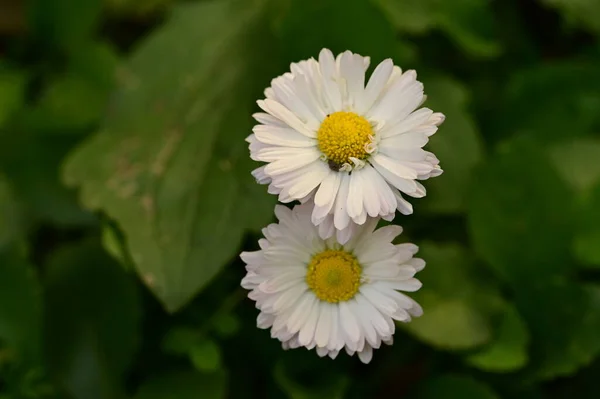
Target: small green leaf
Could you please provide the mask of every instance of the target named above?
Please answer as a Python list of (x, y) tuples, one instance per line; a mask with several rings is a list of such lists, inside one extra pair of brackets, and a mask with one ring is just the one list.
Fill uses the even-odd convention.
[(600, 267), (600, 181), (588, 191), (588, 195), (582, 199), (579, 211), (579, 219), (574, 239), (574, 252), (578, 259), (586, 265), (598, 268)]
[(226, 398), (226, 381), (225, 372), (220, 372), (209, 374), (203, 374), (195, 372), (176, 372), (155, 377), (144, 383), (140, 388), (133, 399), (222, 399)]
[(29, 21), (35, 36), (49, 44), (59, 46), (63, 49), (70, 50), (78, 49), (80, 45), (90, 37), (97, 26), (102, 8), (102, 0), (54, 0), (50, 2), (45, 0), (32, 0), (29, 5)]
[[(319, 52), (322, 48), (328, 48), (336, 54), (348, 50), (370, 57), (372, 61), (371, 65), (391, 57), (404, 63), (415, 56), (411, 54), (410, 45), (397, 40), (396, 34), (385, 18), (383, 14), (375, 5), (368, 1), (329, 0), (325, 2), (320, 0), (291, 0), (288, 8), (278, 30), (285, 58), (294, 62), (312, 57), (317, 57)], [(310, 34), (306, 34), (306, 26), (311, 26)]]
[(25, 91), (27, 80), (27, 76), (24, 72), (9, 69), (0, 64), (0, 129), (8, 120), (23, 104)]
[(194, 329), (190, 327), (181, 326), (177, 326), (170, 329), (163, 340), (162, 344), (162, 348), (164, 352), (175, 355), (188, 355), (193, 347), (202, 341), (202, 337), (197, 329)]
[(537, 379), (550, 379), (560, 376), (572, 375), (580, 368), (588, 365), (600, 352), (600, 341), (597, 336), (600, 329), (600, 288), (596, 286), (584, 286), (558, 279), (550, 282), (536, 281), (521, 282), (516, 288), (516, 303), (531, 332), (531, 360), (529, 370), (530, 376)]
[(600, 15), (600, 3), (596, 0), (540, 0), (545, 4), (558, 10), (569, 25), (575, 28), (579, 28), (583, 25), (590, 31), (600, 36), (600, 20), (597, 15)]
[[(170, 312), (180, 309), (216, 275), (237, 254), (244, 232), (249, 229), (260, 229), (271, 220), (275, 198), (253, 180), (250, 171), (255, 166), (248, 158), (245, 138), (251, 130), (255, 96), (263, 89), (263, 77), (271, 63), (267, 54), (269, 35), (263, 31), (264, 1), (227, 0), (185, 4), (175, 8), (171, 18), (143, 42), (133, 54), (127, 66), (120, 71), (122, 87), (115, 97), (112, 114), (107, 117), (102, 131), (92, 137), (67, 159), (63, 178), (68, 184), (80, 186), (82, 203), (89, 208), (102, 210), (117, 222), (126, 236), (129, 251), (142, 279)], [(194, 43), (194, 52), (183, 43)]]
[(439, 158), (444, 171), (443, 178), (430, 180), (426, 182), (428, 194), (423, 200), (423, 207), (431, 212), (440, 213), (456, 213), (465, 211), (465, 201), (473, 174), (473, 169), (483, 157), (482, 141), (474, 121), (467, 111), (469, 99), (469, 94), (466, 88), (458, 82), (446, 77), (438, 76), (424, 79), (426, 92), (429, 98), (424, 106), (445, 114), (446, 120), (440, 127), (437, 133), (431, 138), (427, 148)]
[(141, 317), (140, 300), (137, 288), (130, 276), (104, 252), (97, 243), (89, 242), (62, 249), (52, 256), (46, 269), (46, 349), (49, 369), (75, 398), (86, 398), (111, 399), (120, 398), (118, 387), (120, 378), (131, 363), (138, 346)]
[(468, 53), (475, 56), (484, 57), (494, 57), (500, 54), (500, 46), (494, 36), (493, 27), (493, 16), (489, 0), (457, 0), (450, 2), (442, 0), (374, 0), (387, 15), (391, 22), (399, 31), (414, 34), (422, 34), (434, 29), (440, 29)]
[[(306, 364), (301, 362), (300, 364), (281, 361), (275, 366), (274, 373), (274, 377), (275, 381), (288, 398), (293, 399), (342, 399), (348, 387), (350, 382), (346, 375), (336, 373), (333, 369), (326, 370), (319, 370), (319, 374), (314, 375), (315, 371), (313, 368), (311, 371), (305, 370)], [(301, 375), (307, 372), (313, 375), (313, 383), (307, 385), (306, 378), (297, 378), (296, 373)]]
[(561, 141), (554, 144), (549, 147), (550, 158), (563, 179), (584, 196), (589, 192), (596, 183), (600, 183), (600, 162), (597, 162), (597, 157), (600, 152), (600, 140), (590, 137), (584, 137), (571, 140), (565, 142)]
[(226, 338), (234, 336), (240, 329), (240, 322), (239, 318), (235, 315), (230, 313), (224, 313), (216, 316), (213, 326), (214, 331), (222, 337)]
[(474, 265), (472, 257), (459, 245), (440, 245), (426, 243), (420, 246), (419, 256), (426, 260), (427, 267), (417, 275), (424, 285), (419, 291), (411, 295), (424, 308), (424, 315), (402, 326), (420, 339), (433, 346), (448, 350), (462, 350), (479, 346), (488, 342), (491, 338), (492, 328), (490, 318), (503, 305), (497, 287), (489, 283)]
[(526, 364), (528, 359), (527, 348), (529, 337), (527, 329), (521, 317), (513, 306), (508, 306), (502, 318), (497, 335), (492, 342), (481, 350), (473, 354), (466, 357), (467, 363), (482, 370), (490, 372), (510, 372), (521, 368)]
[(536, 64), (529, 68), (514, 72), (507, 84), (505, 99), (507, 107), (500, 112), (496, 123), (500, 128), (511, 133), (516, 137), (534, 137), (541, 145), (564, 142), (566, 137), (583, 136), (594, 132), (600, 121), (600, 70), (597, 66), (597, 61), (584, 59)]
[(23, 356), (29, 360), (38, 360), (40, 355), (42, 310), (41, 288), (33, 269), (22, 257), (18, 251), (13, 249), (0, 251), (0, 340), (6, 343), (19, 357)]
[(541, 276), (547, 277), (568, 271), (571, 267), (569, 263), (570, 243), (574, 219), (573, 194), (560, 178), (541, 147), (527, 140), (517, 140), (505, 144), (502, 149), (477, 171), (470, 197), (470, 205), (468, 219), (471, 236), (476, 250), (502, 277), (511, 281), (537, 279)]
[(8, 182), (2, 174), (0, 174), (0, 251), (22, 236), (25, 230), (25, 217), (23, 207), (17, 200), (14, 195), (13, 191)]
[(205, 338), (191, 347), (189, 354), (190, 359), (197, 370), (201, 372), (210, 372), (217, 371), (221, 366), (221, 354), (219, 346), (212, 340)]
[(423, 399), (437, 399), (441, 398), (448, 399), (499, 399), (499, 396), (487, 385), (470, 377), (455, 375), (446, 375), (425, 381), (422, 388), (419, 392), (418, 398)]

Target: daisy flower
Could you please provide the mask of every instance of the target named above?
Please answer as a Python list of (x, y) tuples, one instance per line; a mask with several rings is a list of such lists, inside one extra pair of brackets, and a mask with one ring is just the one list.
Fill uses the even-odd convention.
[(425, 188), (417, 181), (440, 175), (442, 171), (435, 155), (422, 149), (444, 120), (444, 115), (425, 108), (417, 109), (425, 100), (422, 82), (417, 81), (415, 70), (403, 71), (389, 59), (379, 63), (365, 85), (365, 73), (369, 65), (369, 58), (347, 51), (335, 58), (328, 49), (320, 51), (319, 60), (311, 59), (291, 64), (291, 71), (273, 80), (271, 86), (265, 90), (266, 99), (257, 102), (264, 112), (253, 115), (259, 123), (247, 139), (252, 159), (268, 163), (253, 172), (258, 182), (269, 185), (269, 192), (279, 195), (279, 201), (286, 203), (298, 200), (314, 202), (311, 218), (315, 225), (326, 224), (321, 233), (347, 229), (351, 223), (361, 225), (370, 217), (393, 218), (397, 209), (404, 214), (412, 214), (412, 205), (403, 198), (401, 193), (417, 198), (425, 196)]
[(370, 218), (357, 228), (345, 245), (340, 244), (334, 236), (325, 240), (320, 237), (316, 226), (310, 222), (311, 203), (296, 205), (292, 211), (281, 205), (276, 206), (275, 212), (279, 221), (263, 229), (264, 238), (259, 240), (260, 251), (242, 252), (241, 259), (246, 263), (247, 274), (242, 281), (241, 286), (251, 291), (248, 296), (260, 311), (257, 321), (258, 328), (271, 329), (271, 336), (281, 341), (284, 349), (303, 347), (316, 350), (318, 355), (335, 358), (343, 348), (350, 355), (357, 354), (365, 364), (372, 359), (373, 349), (379, 348), (382, 342), (391, 345), (395, 327), (394, 321), (409, 322), (413, 316), (420, 316), (423, 310), (414, 300), (399, 291), (416, 292), (422, 284), (413, 276), (425, 266), (424, 260), (412, 257), (419, 249), (413, 244), (395, 244), (391, 243), (402, 231), (401, 227), (392, 225), (376, 229), (378, 218)]

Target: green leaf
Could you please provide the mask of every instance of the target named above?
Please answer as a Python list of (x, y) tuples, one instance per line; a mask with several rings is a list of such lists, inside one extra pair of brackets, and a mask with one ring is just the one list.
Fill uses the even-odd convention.
[(120, 398), (118, 382), (131, 363), (138, 346), (141, 320), (140, 297), (136, 286), (129, 275), (105, 253), (97, 243), (89, 242), (61, 249), (51, 257), (46, 270), (46, 349), (49, 369), (75, 398), (96, 399), (111, 399)]
[(109, 10), (117, 14), (122, 14), (142, 16), (160, 11), (167, 8), (174, 0), (103, 0)]
[(493, 35), (493, 15), (488, 0), (457, 0), (450, 2), (442, 0), (373, 0), (385, 12), (392, 23), (399, 31), (414, 34), (423, 34), (435, 29), (440, 29), (461, 47), (465, 51), (474, 56), (485, 57), (494, 57), (500, 54), (500, 46)]
[(96, 127), (107, 109), (109, 96), (114, 87), (115, 79), (115, 73), (118, 63), (118, 59), (114, 49), (105, 44), (90, 42), (73, 54), (65, 73), (50, 82), (34, 105), (25, 110), (21, 119), (22, 128), (42, 134), (77, 134), (86, 133), (91, 129)]
[(81, 209), (77, 203), (75, 193), (62, 185), (58, 179), (58, 167), (67, 151), (73, 147), (76, 139), (68, 136), (58, 137), (41, 137), (19, 130), (3, 137), (0, 147), (0, 167), (12, 186), (15, 195), (31, 217), (47, 222), (69, 227), (94, 224), (96, 220), (92, 214)]
[(467, 111), (469, 99), (469, 94), (466, 88), (458, 82), (446, 77), (439, 76), (425, 79), (425, 87), (428, 98), (425, 106), (446, 115), (446, 119), (438, 131), (430, 140), (428, 147), (441, 161), (441, 165), (444, 170), (443, 178), (430, 180), (426, 183), (428, 194), (423, 200), (423, 207), (427, 210), (438, 213), (456, 213), (465, 211), (465, 201), (472, 178), (474, 166), (479, 163), (483, 156), (482, 142), (475, 123)]
[(143, 384), (133, 399), (221, 399), (226, 397), (226, 378), (223, 372), (208, 374), (204, 374), (193, 372), (176, 372), (155, 377)]
[(582, 201), (577, 228), (574, 240), (574, 252), (578, 259), (589, 266), (600, 267), (600, 181), (593, 188), (589, 190), (589, 196)]
[(511, 281), (545, 278), (570, 270), (569, 250), (573, 225), (573, 197), (571, 192), (555, 171), (542, 148), (538, 145), (527, 140), (518, 140), (507, 143), (478, 170), (471, 194), (468, 220), (471, 238), (478, 253), (503, 277)]
[(559, 62), (538, 64), (526, 69), (514, 72), (507, 84), (507, 91), (505, 97), (507, 107), (499, 113), (497, 123), (503, 130), (508, 131), (519, 137), (529, 136), (534, 138), (542, 144), (564, 141), (565, 137), (573, 137), (593, 133), (600, 120), (600, 71), (595, 60), (586, 60), (582, 59)]
[(457, 375), (447, 375), (431, 379), (423, 383), (423, 387), (419, 392), (418, 398), (423, 399), (437, 399), (441, 398), (448, 399), (499, 399), (499, 396), (487, 385), (470, 377)]
[(548, 150), (552, 161), (563, 179), (584, 196), (589, 192), (596, 183), (600, 183), (600, 162), (597, 162), (597, 157), (600, 152), (600, 140), (590, 137), (584, 137), (566, 141), (562, 141), (551, 145)]
[(195, 345), (202, 340), (202, 336), (198, 330), (190, 327), (180, 326), (175, 326), (168, 331), (162, 342), (162, 348), (164, 352), (175, 355), (187, 355)]
[(497, 287), (491, 284), (474, 264), (471, 256), (461, 247), (454, 244), (440, 245), (426, 243), (420, 246), (419, 256), (426, 260), (428, 266), (417, 275), (424, 285), (419, 291), (411, 295), (424, 308), (424, 315), (403, 326), (418, 338), (435, 347), (448, 350), (462, 350), (483, 345), (491, 339), (492, 333), (491, 316), (497, 313), (502, 304)]
[(32, 0), (29, 5), (29, 22), (36, 37), (52, 45), (58, 45), (63, 49), (72, 50), (79, 47), (87, 38), (91, 36), (99, 21), (99, 17), (102, 9), (102, 0), (55, 0), (51, 1), (41, 0)]
[(600, 286), (584, 286), (558, 279), (550, 282), (544, 282), (540, 280), (521, 282), (516, 291), (516, 302), (520, 312), (526, 320), (532, 336), (531, 347), (530, 376), (539, 379), (547, 379), (574, 374), (580, 368), (588, 365), (600, 352), (600, 340), (598, 340), (598, 331), (600, 331)]
[[(414, 58), (409, 44), (398, 41), (395, 33), (383, 14), (376, 6), (367, 1), (330, 0), (325, 2), (320, 0), (289, 0), (290, 4), (279, 26), (278, 32), (282, 45), (282, 49), (287, 59), (294, 62), (312, 57), (317, 58), (319, 51), (323, 48), (329, 48), (336, 54), (348, 50), (371, 57), (372, 65), (390, 57), (405, 63)], [(307, 34), (306, 26), (310, 26), (310, 34)]]
[(24, 211), (21, 205), (15, 197), (11, 186), (4, 176), (0, 173), (0, 251), (16, 240), (21, 237), (25, 230), (25, 218)]
[(600, 3), (596, 0), (542, 0), (543, 3), (558, 10), (569, 25), (575, 28), (579, 28), (583, 25), (589, 30), (597, 35), (600, 35), (600, 20), (597, 15), (600, 15)]
[[(336, 373), (333, 369), (325, 370), (319, 370), (319, 374), (315, 375), (315, 369), (305, 370), (306, 365), (311, 363), (295, 363), (280, 361), (276, 364), (274, 371), (274, 378), (279, 387), (291, 399), (342, 399), (349, 385), (350, 381), (346, 375)], [(306, 376), (307, 373), (312, 375), (312, 383), (307, 383)], [(299, 379), (297, 374), (304, 376)]]
[(210, 372), (217, 371), (221, 366), (221, 354), (219, 346), (212, 340), (205, 338), (192, 346), (189, 353), (190, 360), (196, 369), (201, 372)]
[(490, 372), (509, 372), (517, 370), (523, 367), (528, 362), (527, 346), (529, 342), (529, 337), (527, 329), (517, 310), (513, 306), (508, 306), (502, 318), (497, 335), (492, 342), (481, 350), (466, 357), (467, 363), (482, 370)]
[[(254, 108), (253, 101), (262, 88), (263, 74), (269, 73), (269, 56), (259, 51), (268, 51), (269, 36), (262, 33), (264, 2), (235, 0), (182, 5), (176, 8), (170, 19), (135, 51), (127, 67), (121, 71), (122, 87), (115, 97), (113, 113), (106, 119), (103, 130), (82, 145), (66, 162), (64, 178), (68, 184), (81, 186), (81, 200), (87, 208), (103, 210), (120, 225), (139, 274), (169, 312), (178, 310), (206, 285), (237, 253), (244, 232), (248, 229), (259, 229), (271, 220), (274, 197), (267, 194), (265, 189), (254, 182), (249, 172), (255, 165), (248, 159), (246, 137), (251, 130), (250, 114)], [(194, 43), (194, 50), (183, 43)]]
[(240, 321), (238, 317), (234, 314), (230, 313), (223, 313), (217, 315), (213, 325), (214, 332), (225, 338), (231, 337), (235, 335), (239, 332), (240, 328)]
[(4, 67), (0, 63), (0, 129), (8, 120), (23, 104), (25, 91), (27, 80), (27, 75), (21, 71), (13, 70)]
[(10, 348), (17, 352), (18, 357), (24, 356), (28, 360), (38, 360), (40, 353), (41, 335), (40, 335), (42, 316), (41, 288), (33, 269), (23, 258), (19, 252), (14, 250), (0, 251), (0, 340), (6, 342)]

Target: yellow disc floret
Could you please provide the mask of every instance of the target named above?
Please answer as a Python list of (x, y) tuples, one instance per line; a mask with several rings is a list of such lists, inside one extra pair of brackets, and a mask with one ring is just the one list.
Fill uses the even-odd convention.
[(342, 165), (346, 163), (351, 164), (350, 158), (352, 157), (362, 160), (367, 158), (370, 152), (368, 147), (371, 145), (374, 133), (370, 124), (365, 118), (352, 112), (336, 112), (329, 115), (323, 120), (317, 133), (318, 145), (320, 150), (328, 160), (338, 165)]
[(353, 298), (358, 291), (360, 284), (361, 272), (361, 268), (355, 256), (342, 250), (325, 250), (312, 258), (309, 264), (306, 279), (307, 284), (319, 299), (326, 302), (335, 303), (347, 301)]

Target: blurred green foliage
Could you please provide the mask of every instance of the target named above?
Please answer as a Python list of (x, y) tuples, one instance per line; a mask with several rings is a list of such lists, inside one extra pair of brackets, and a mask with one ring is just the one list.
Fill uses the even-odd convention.
[[(596, 0), (49, 0), (6, 0), (0, 2), (0, 399), (374, 398), (597, 398), (600, 394), (600, 146), (600, 2)], [(428, 264), (420, 276), (424, 287), (413, 296), (424, 306), (425, 316), (399, 328), (393, 346), (379, 349), (368, 367), (342, 354), (334, 362), (302, 349), (284, 352), (268, 333), (255, 327), (257, 311), (238, 286), (245, 269), (236, 256), (242, 249), (255, 249), (259, 230), (271, 221), (275, 198), (253, 182), (245, 137), (251, 132), (255, 102), (272, 78), (286, 71), (289, 63), (317, 55), (324, 46), (338, 53), (347, 49), (372, 57), (372, 66), (388, 56), (405, 69), (416, 68), (428, 94), (427, 106), (448, 116), (430, 144), (446, 173), (425, 183), (429, 196), (414, 201), (415, 215), (396, 218)]]

